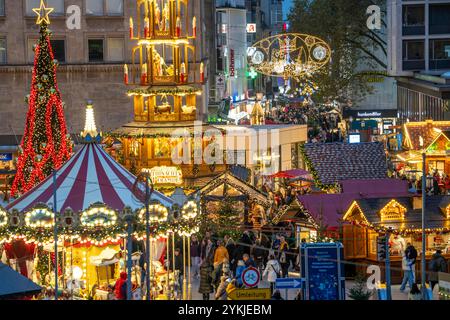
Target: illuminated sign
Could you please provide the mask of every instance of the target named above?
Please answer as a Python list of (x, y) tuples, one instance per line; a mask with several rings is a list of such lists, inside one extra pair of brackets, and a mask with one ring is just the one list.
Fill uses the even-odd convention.
[(256, 33), (256, 24), (254, 23), (248, 23), (247, 26), (247, 33)]
[(0, 153), (0, 161), (4, 162), (11, 161), (13, 159), (12, 154), (13, 153)]
[(151, 179), (154, 184), (173, 184), (178, 185), (182, 184), (183, 180), (183, 176), (181, 168), (176, 167), (160, 166), (158, 167), (154, 167), (150, 169), (144, 168), (142, 171), (150, 174)]
[(234, 77), (235, 75), (235, 61), (234, 50), (232, 49), (230, 49), (230, 58), (229, 75), (230, 77)]

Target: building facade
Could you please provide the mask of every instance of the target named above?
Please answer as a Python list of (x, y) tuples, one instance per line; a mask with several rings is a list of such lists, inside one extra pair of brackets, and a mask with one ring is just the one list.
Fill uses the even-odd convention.
[(447, 92), (450, 88), (449, 78), (450, 62), (450, 1), (440, 0), (427, 0), (411, 1), (389, 0), (387, 9), (388, 23), (388, 33), (389, 45), (388, 50), (389, 60), (388, 73), (397, 78), (397, 104), (400, 121), (422, 121), (428, 119), (443, 120), (448, 118), (447, 111), (449, 100)]
[[(83, 130), (83, 117), (86, 100), (93, 100), (98, 118), (98, 128), (103, 131), (110, 131), (133, 119), (132, 103), (125, 93), (127, 89), (123, 83), (123, 63), (130, 63), (132, 44), (129, 40), (129, 19), (136, 14), (136, 1), (126, 0), (46, 0), (46, 4), (55, 9), (51, 15), (52, 44), (55, 56), (60, 64), (57, 71), (57, 79), (65, 106), (65, 114), (69, 130), (72, 134)], [(23, 98), (29, 93), (34, 52), (33, 47), (39, 36), (39, 30), (33, 8), (39, 7), (39, 0), (0, 0), (0, 118), (3, 122), (0, 128), (0, 134), (14, 135), (23, 133), (27, 108)], [(196, 0), (190, 2), (191, 10), (196, 15), (200, 35), (195, 41), (197, 63), (204, 62), (206, 66), (208, 60), (205, 37), (208, 30), (203, 18), (211, 16), (205, 7), (208, 1)], [(207, 93), (197, 111), (201, 118), (206, 112)], [(79, 12), (80, 22), (79, 28), (73, 22)], [(192, 69), (200, 66), (191, 64)]]

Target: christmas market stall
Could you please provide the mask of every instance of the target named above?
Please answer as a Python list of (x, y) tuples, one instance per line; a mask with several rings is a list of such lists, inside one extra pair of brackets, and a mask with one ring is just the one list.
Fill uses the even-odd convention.
[[(422, 198), (418, 196), (410, 196), (408, 197), (390, 197), (366, 199), (358, 199), (353, 201), (344, 215), (343, 237), (345, 260), (363, 261), (370, 264), (379, 264), (381, 268), (384, 268), (383, 258), (380, 254), (379, 239), (389, 233), (389, 247), (391, 262), (393, 283), (401, 283), (402, 253), (410, 242), (418, 251), (418, 262), (421, 258), (422, 236), (421, 222)], [(425, 221), (426, 241), (426, 259), (430, 260), (437, 249), (442, 250), (443, 256), (450, 258), (450, 196), (426, 196), (426, 217)], [(416, 278), (420, 279), (420, 269), (417, 263), (416, 268)]]
[(259, 228), (267, 223), (271, 214), (271, 202), (266, 195), (258, 190), (248, 183), (239, 179), (228, 171), (214, 178), (214, 179), (199, 190), (201, 200), (202, 210), (205, 214), (205, 218), (215, 220), (220, 219), (221, 215), (229, 214), (231, 219), (236, 220), (236, 225), (252, 228)]
[(408, 175), (408, 172), (415, 172), (418, 179), (421, 175), (422, 169), (422, 153), (426, 152), (426, 170), (427, 174), (437, 171), (441, 175), (450, 173), (450, 162), (447, 156), (450, 149), (450, 121), (439, 121), (428, 120), (421, 122), (409, 122), (404, 124), (403, 129), (405, 138), (404, 141), (404, 148), (407, 150), (396, 155), (397, 159), (401, 161), (402, 166), (397, 166), (401, 174)]

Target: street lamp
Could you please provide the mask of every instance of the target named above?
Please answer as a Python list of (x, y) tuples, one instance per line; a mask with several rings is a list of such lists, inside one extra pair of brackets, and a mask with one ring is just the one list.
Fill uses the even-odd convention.
[(424, 140), (422, 136), (419, 137), (420, 146), (422, 150), (422, 245), (421, 268), (421, 287), (422, 299), (426, 301), (426, 286), (425, 288), (426, 280), (426, 250), (425, 227), (425, 217), (426, 195), (426, 151), (424, 148)]

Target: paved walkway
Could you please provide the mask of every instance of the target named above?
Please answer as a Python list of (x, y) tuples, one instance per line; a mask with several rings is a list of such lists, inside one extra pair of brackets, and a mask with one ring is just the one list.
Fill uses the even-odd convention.
[[(407, 288), (404, 292), (400, 292), (400, 285), (393, 285), (391, 291), (393, 300), (408, 300), (408, 295), (409, 289)], [(202, 300), (202, 294), (198, 293), (199, 281), (198, 279), (194, 279), (192, 283), (192, 300)], [(287, 294), (288, 298), (287, 300), (293, 300), (297, 294), (297, 290), (288, 290)], [(346, 282), (346, 291), (348, 296), (349, 289), (353, 286), (354, 283), (351, 279)], [(269, 288), (269, 283), (265, 281), (260, 283), (259, 288)], [(433, 295), (433, 300), (438, 300), (438, 289), (436, 285)], [(285, 299), (286, 292), (285, 290), (281, 290), (282, 297)], [(376, 293), (371, 297), (371, 300), (377, 300)], [(214, 294), (210, 294), (210, 299), (214, 299)], [(350, 299), (347, 295), (347, 299), (351, 300)]]

